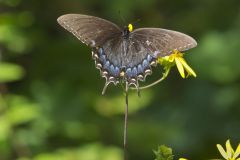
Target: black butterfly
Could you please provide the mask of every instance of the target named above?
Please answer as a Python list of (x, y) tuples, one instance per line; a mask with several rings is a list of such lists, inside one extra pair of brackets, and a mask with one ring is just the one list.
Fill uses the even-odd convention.
[(127, 86), (133, 85), (137, 88), (139, 87), (138, 80), (144, 81), (146, 76), (152, 74), (151, 66), (156, 66), (156, 61), (158, 57), (163, 57), (171, 54), (174, 50), (183, 51), (196, 47), (197, 43), (193, 38), (185, 34), (179, 32), (158, 28), (141, 28), (132, 30), (132, 25), (130, 24), (122, 29), (115, 24), (106, 20), (97, 17), (79, 14), (66, 14), (57, 19), (58, 23), (76, 36), (79, 40), (92, 48), (92, 55), (95, 61), (96, 66), (100, 71), (101, 75), (106, 78), (106, 83), (102, 93), (104, 93), (109, 83), (117, 84), (122, 81), (127, 83)]

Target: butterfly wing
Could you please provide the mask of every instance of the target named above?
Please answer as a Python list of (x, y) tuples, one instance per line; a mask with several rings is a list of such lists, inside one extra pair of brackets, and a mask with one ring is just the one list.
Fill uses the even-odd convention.
[(197, 42), (191, 37), (185, 34), (175, 31), (158, 28), (140, 28), (135, 30), (131, 33), (130, 38), (135, 39), (142, 45), (155, 57), (170, 55), (175, 49), (179, 51), (184, 51), (188, 50), (197, 46)]
[(137, 66), (135, 65), (142, 64), (145, 58), (146, 60), (149, 53), (148, 49), (143, 45), (139, 39), (132, 39), (130, 38), (128, 42), (128, 46), (127, 53), (128, 59), (126, 61), (131, 64), (130, 67)]
[(79, 14), (65, 14), (67, 15), (60, 16), (57, 20), (60, 25), (70, 32), (75, 36), (82, 42), (89, 46), (94, 47), (100, 46), (110, 38), (114, 37), (115, 36), (121, 35), (122, 32), (120, 28), (115, 24), (104, 19), (92, 16)]

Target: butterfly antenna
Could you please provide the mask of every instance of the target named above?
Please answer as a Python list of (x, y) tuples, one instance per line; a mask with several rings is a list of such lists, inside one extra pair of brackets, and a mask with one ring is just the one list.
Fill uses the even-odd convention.
[(131, 23), (132, 24), (134, 25), (141, 21), (141, 19), (137, 19), (137, 20)]
[(124, 147), (124, 160), (127, 160), (127, 129), (128, 115), (128, 89), (129, 85), (128, 87), (128, 82), (126, 82), (125, 95), (125, 106), (126, 104), (125, 108), (126, 106), (125, 110), (125, 114), (124, 129), (124, 145), (123, 143)]
[(126, 25), (126, 21), (122, 15), (119, 9), (118, 13), (121, 19), (121, 20), (124, 24), (125, 25)]

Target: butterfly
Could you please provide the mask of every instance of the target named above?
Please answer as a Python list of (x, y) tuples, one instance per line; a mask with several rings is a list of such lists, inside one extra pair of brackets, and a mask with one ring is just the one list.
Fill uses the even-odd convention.
[(156, 66), (158, 58), (170, 55), (174, 50), (185, 51), (197, 46), (197, 42), (191, 37), (183, 33), (175, 31), (159, 28), (143, 28), (133, 29), (133, 25), (129, 24), (122, 28), (107, 20), (94, 16), (79, 14), (67, 14), (59, 17), (57, 20), (59, 24), (75, 36), (83, 43), (92, 48), (92, 56), (95, 61), (96, 68), (100, 70), (101, 77), (105, 77), (106, 81), (102, 94), (104, 94), (107, 87), (111, 82), (116, 85), (123, 81), (128, 86), (133, 85), (137, 90), (139, 87), (139, 81), (145, 81), (146, 76), (152, 74), (152, 67)]

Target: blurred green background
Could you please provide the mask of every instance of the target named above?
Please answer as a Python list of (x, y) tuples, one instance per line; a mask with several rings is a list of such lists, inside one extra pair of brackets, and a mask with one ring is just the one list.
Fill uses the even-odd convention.
[[(191, 159), (200, 159), (221, 158), (214, 144), (219, 143), (223, 144), (229, 137), (235, 146), (240, 140), (240, 72), (239, 64), (240, 56), (240, 0), (171, 0), (121, 0), (117, 1), (103, 0), (30, 0), (0, 0), (0, 160), (122, 160), (122, 147), (124, 96), (121, 87), (110, 86), (105, 96), (100, 95), (105, 80), (99, 76), (99, 72), (95, 67), (92, 59), (90, 49), (82, 44), (74, 37), (58, 25), (56, 20), (60, 15), (68, 13), (82, 13), (98, 16), (113, 21), (121, 26), (124, 26), (118, 13), (119, 9), (127, 22), (132, 22), (140, 18), (142, 20), (134, 27), (160, 27), (180, 31), (188, 34), (197, 39), (199, 46), (187, 52), (186, 58), (188, 62), (198, 74), (197, 78), (182, 79), (174, 68), (166, 81), (152, 88), (143, 91), (140, 99), (135, 92), (130, 92), (129, 139), (129, 160), (154, 160), (153, 150), (160, 144), (166, 144), (174, 149), (175, 158), (184, 157)], [(157, 68), (152, 76), (147, 78), (146, 85), (161, 76), (161, 70)]]

